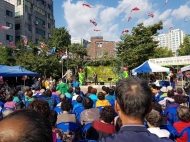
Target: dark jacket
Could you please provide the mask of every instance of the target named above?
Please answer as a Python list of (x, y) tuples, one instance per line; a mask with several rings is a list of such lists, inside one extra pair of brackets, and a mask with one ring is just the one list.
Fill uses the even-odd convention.
[(141, 125), (136, 125), (138, 126), (123, 126), (118, 133), (116, 133), (111, 136), (100, 139), (99, 142), (174, 142), (171, 139), (167, 138), (160, 138), (154, 134), (150, 133), (145, 126)]

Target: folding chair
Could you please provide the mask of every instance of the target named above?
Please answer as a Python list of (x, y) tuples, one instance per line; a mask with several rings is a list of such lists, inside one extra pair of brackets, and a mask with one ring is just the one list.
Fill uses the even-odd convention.
[(64, 131), (65, 132), (70, 131), (75, 132), (80, 128), (78, 124), (73, 122), (62, 122), (60, 123), (59, 123), (55, 126), (58, 128)]
[(58, 115), (63, 113), (62, 109), (61, 108), (56, 106), (56, 107), (53, 108), (53, 110), (57, 112)]
[(92, 126), (92, 123), (87, 123), (89, 124), (84, 125), (82, 129), (82, 136), (85, 138), (86, 131)]

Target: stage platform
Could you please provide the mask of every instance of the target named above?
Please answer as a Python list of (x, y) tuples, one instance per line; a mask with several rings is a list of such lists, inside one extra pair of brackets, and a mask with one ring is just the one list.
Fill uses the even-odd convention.
[[(97, 93), (98, 92), (102, 91), (102, 86), (110, 87), (110, 85), (109, 83), (107, 83), (103, 85), (95, 85), (93, 84), (84, 86), (80, 86), (82, 92), (83, 91), (85, 94), (87, 92), (88, 88), (88, 86), (92, 86), (92, 87), (97, 89)], [(115, 84), (111, 84), (112, 85), (111, 86), (115, 86)]]

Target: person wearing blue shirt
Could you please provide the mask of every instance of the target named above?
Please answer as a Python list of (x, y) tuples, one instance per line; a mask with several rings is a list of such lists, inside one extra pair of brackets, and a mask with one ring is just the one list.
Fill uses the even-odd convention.
[(97, 90), (98, 89), (92, 88), (91, 91), (91, 95), (88, 97), (94, 101), (97, 101), (98, 99), (97, 94), (96, 96)]
[(168, 138), (160, 138), (156, 135), (149, 132), (145, 126), (143, 124), (145, 117), (152, 109), (151, 103), (152, 97), (152, 93), (147, 81), (140, 80), (138, 77), (131, 77), (121, 80), (117, 83), (116, 88), (115, 95), (116, 93), (115, 109), (119, 116), (122, 121), (122, 126), (120, 130), (116, 133), (110, 136), (102, 138), (97, 141), (102, 142), (172, 142), (172, 140)]
[(76, 99), (76, 102), (78, 103), (74, 104), (73, 109), (73, 113), (77, 107), (82, 107), (83, 106), (82, 103), (83, 98), (80, 96), (79, 95)]
[(73, 95), (72, 92), (73, 94), (73, 88), (71, 86), (65, 94), (66, 98), (71, 99), (72, 99)]

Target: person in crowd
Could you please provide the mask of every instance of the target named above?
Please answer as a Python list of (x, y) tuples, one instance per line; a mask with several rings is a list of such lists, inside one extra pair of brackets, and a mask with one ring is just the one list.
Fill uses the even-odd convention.
[[(109, 87), (105, 87), (104, 90), (105, 95), (105, 99), (109, 101), (114, 100), (114, 97), (108, 93), (111, 91)], [(113, 92), (112, 91), (112, 93), (113, 93)]]
[(91, 94), (91, 90), (93, 87), (92, 86), (88, 86), (88, 89), (85, 95), (87, 97), (89, 97)]
[(70, 114), (71, 111), (73, 107), (70, 101), (68, 100), (66, 100), (61, 103), (61, 108), (63, 111), (63, 113), (58, 115), (57, 122), (57, 124), (63, 122), (75, 122), (76, 124), (76, 118), (75, 114)]
[(21, 102), (16, 103), (16, 110), (20, 110), (24, 108), (25, 106), (23, 102), (24, 101), (19, 101)]
[(108, 100), (105, 100), (105, 94), (103, 92), (99, 92), (98, 95), (98, 100), (96, 102), (96, 107), (101, 107), (110, 106), (110, 104)]
[(74, 113), (74, 110), (78, 107), (82, 107), (83, 105), (82, 104), (83, 98), (80, 96), (79, 95), (76, 99), (76, 102), (78, 103), (74, 104), (73, 111)]
[(59, 96), (60, 100), (60, 103), (57, 104), (58, 107), (61, 107), (62, 101), (63, 103), (66, 99), (67, 100), (65, 95), (60, 94), (62, 95)]
[(9, 94), (13, 96), (13, 101), (17, 103), (21, 101), (21, 100), (18, 94), (17, 95), (18, 91), (17, 93), (14, 89), (11, 89), (9, 92), (11, 93)]
[(13, 101), (13, 96), (11, 95), (7, 95), (5, 101), (6, 99), (6, 103), (4, 105), (5, 108), (15, 109), (16, 107), (16, 102)]
[(48, 118), (50, 113), (50, 108), (48, 102), (43, 100), (35, 99), (37, 100), (35, 100), (28, 105), (26, 109), (33, 110), (34, 110), (43, 116), (43, 117)]
[(40, 114), (33, 110), (24, 109), (22, 110), (14, 111), (2, 120), (0, 122), (0, 141), (5, 142), (48, 142), (52, 142), (53, 140), (52, 133), (52, 129), (50, 123), (46, 118), (41, 116)]
[(172, 102), (174, 102), (174, 98), (173, 100), (174, 96), (174, 90), (170, 87), (172, 86), (168, 86), (167, 89), (168, 90), (167, 93), (167, 98), (166, 96), (163, 100), (159, 101), (159, 104), (163, 106), (165, 108), (166, 107), (166, 103), (167, 101)]
[(161, 138), (162, 137), (168, 137), (169, 139), (170, 133), (170, 132), (164, 129), (160, 129), (160, 125), (162, 124), (162, 118), (159, 112), (155, 110), (152, 110), (151, 112), (146, 115), (145, 119), (147, 123), (149, 128), (148, 129), (151, 133), (155, 134), (159, 137)]
[(82, 103), (84, 108), (85, 108), (85, 110), (81, 112), (80, 116), (81, 124), (83, 125), (93, 122), (95, 120), (99, 120), (100, 118), (100, 110), (97, 108), (92, 108), (93, 106), (93, 100), (87, 97), (85, 98), (84, 98)]
[(100, 139), (99, 142), (106, 142), (104, 141), (114, 142), (118, 141), (119, 142), (124, 142), (128, 141), (133, 142), (142, 141), (149, 142), (147, 141), (156, 142), (168, 142), (173, 141), (167, 138), (159, 138), (159, 137), (155, 135), (150, 133), (144, 125), (143, 126), (145, 116), (150, 112), (152, 107), (151, 106), (152, 94), (151, 90), (148, 85), (147, 81), (140, 80), (138, 77), (130, 77), (119, 81), (116, 85), (116, 90), (115, 92), (116, 96), (115, 109), (122, 121), (123, 126), (121, 128), (119, 132), (107, 137)]
[(84, 97), (84, 95), (83, 90), (82, 92), (80, 87), (75, 87), (75, 90), (79, 90), (80, 92), (80, 96)]
[[(78, 88), (76, 88), (75, 91), (74, 95), (73, 93), (72, 101), (76, 100), (77, 97), (80, 96), (80, 89)], [(82, 97), (82, 96), (81, 95), (81, 97)]]
[(73, 94), (72, 95), (73, 91), (73, 88), (71, 86), (65, 94), (65, 95), (68, 99), (72, 100)]
[(101, 119), (99, 120), (97, 120), (93, 121), (92, 126), (87, 130), (86, 137), (88, 139), (97, 140), (104, 137), (108, 136), (114, 133), (115, 131), (115, 126), (112, 124), (111, 123), (113, 122), (115, 115), (115, 111), (113, 107), (109, 106), (105, 106), (100, 114)]
[[(189, 127), (190, 127), (190, 109), (186, 106), (182, 106), (178, 107), (177, 111), (177, 115), (180, 121), (174, 123), (173, 125), (179, 134), (181, 133), (184, 128)], [(188, 136), (186, 132), (183, 136), (176, 139), (177, 142), (187, 142), (188, 140)]]
[(176, 95), (185, 95), (183, 93), (183, 89), (179, 87), (177, 87), (175, 94)]
[[(44, 96), (45, 96), (44, 100), (47, 101), (50, 107), (50, 109), (53, 109), (57, 104), (56, 105), (56, 100), (50, 96), (52, 96), (52, 93), (49, 89), (45, 91)], [(39, 98), (40, 100), (40, 97)]]
[(117, 117), (115, 124), (115, 131), (118, 132), (119, 132), (122, 126), (122, 121), (120, 117)]
[(26, 92), (25, 99), (26, 102), (31, 102), (35, 100), (35, 98), (33, 96), (33, 92), (30, 90)]
[(64, 82), (66, 82), (65, 79), (60, 79), (59, 82), (58, 86), (57, 84), (56, 90), (58, 90), (62, 93), (60, 94), (65, 94), (69, 88), (69, 85), (66, 83)]
[(109, 101), (108, 96), (110, 95), (112, 98), (112, 100), (116, 101), (115, 100), (115, 92), (113, 88), (109, 88), (109, 95), (107, 96), (106, 96), (108, 101)]
[(96, 88), (92, 88), (91, 91), (91, 95), (88, 97), (94, 101), (97, 101), (98, 99), (96, 93), (97, 93), (97, 89)]
[(167, 91), (168, 91), (166, 87), (164, 85), (160, 90), (160, 92), (156, 94), (155, 99), (155, 100), (159, 102), (160, 101), (164, 99), (166, 96), (167, 98)]

